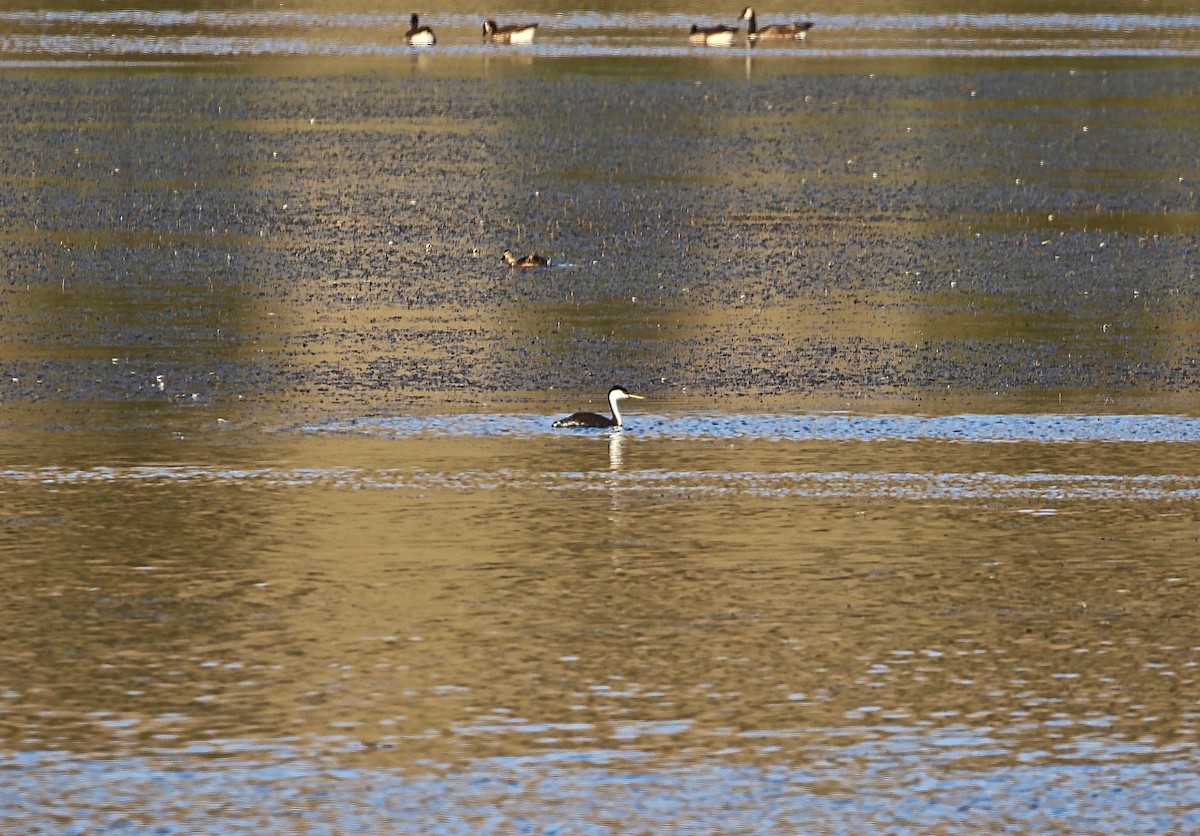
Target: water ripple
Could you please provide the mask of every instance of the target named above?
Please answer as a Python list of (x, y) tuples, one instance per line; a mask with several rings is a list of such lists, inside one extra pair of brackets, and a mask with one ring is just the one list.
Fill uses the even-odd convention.
[[(360, 29), (406, 29), (410, 20), (407, 11), (398, 14), (269, 10), (258, 11), (104, 10), (0, 10), (0, 22), (32, 27), (103, 27), (126, 26), (148, 29), (206, 28), (238, 30), (247, 28)], [(993, 13), (827, 14), (818, 17), (822, 30), (1012, 30), (1019, 31), (1128, 32), (1200, 29), (1200, 14), (1107, 13), (1093, 14), (1055, 12), (1045, 13)], [(581, 10), (549, 15), (556, 30), (587, 29), (622, 29), (638, 31), (650, 28), (685, 28), (697, 19), (693, 12), (609, 13)], [(476, 27), (481, 16), (447, 13), (436, 15), (440, 24), (453, 27)]]
[[(364, 56), (397, 55), (410, 51), (397, 37), (408, 25), (407, 14), (287, 11), (16, 10), (0, 12), (0, 53), (9, 61), (29, 56), (140, 57)], [(886, 56), (933, 57), (1119, 57), (1197, 57), (1200, 51), (1194, 36), (1200, 28), (1200, 14), (1160, 14), (989, 13), (983, 14), (835, 14), (818, 16), (815, 44), (803, 49), (762, 46), (754, 54), (787, 54), (812, 58)], [(697, 19), (691, 12), (609, 13), (581, 11), (543, 15), (543, 35), (523, 52), (545, 56), (683, 56), (707, 51), (681, 42), (681, 34)], [(495, 51), (477, 38), (480, 16), (443, 13), (429, 20), (447, 36), (438, 48), (438, 54), (491, 54)]]
[[(689, 440), (758, 439), (780, 441), (947, 441), (974, 443), (1056, 443), (1101, 442), (1134, 443), (1163, 442), (1200, 443), (1200, 419), (1177, 415), (968, 414), (939, 416), (819, 414), (815, 415), (765, 414), (710, 414), (663, 416), (643, 413), (627, 418), (627, 426), (619, 432), (638, 438)], [(550, 426), (553, 419), (543, 415), (458, 414), (454, 415), (370, 417), (304, 427), (305, 432), (364, 435), (391, 438), (475, 436), (509, 436), (530, 437), (567, 434)], [(598, 434), (593, 429), (575, 433)]]
[(0, 482), (58, 486), (121, 483), (187, 484), (192, 483), (238, 484), (285, 488), (318, 487), (357, 490), (427, 490), (438, 489), (473, 491), (509, 490), (598, 491), (614, 493), (647, 493), (659, 496), (739, 495), (784, 498), (880, 498), (923, 501), (931, 500), (1098, 501), (1195, 501), (1200, 498), (1200, 476), (1043, 473), (835, 471), (803, 471), (781, 472), (647, 469), (625, 472), (600, 469), (575, 471), (473, 470), (457, 472), (430, 471), (417, 468), (372, 469), (348, 467), (320, 468), (227, 468), (200, 466), (135, 466), (74, 469), (59, 467), (0, 470)]
[[(625, 832), (948, 832), (973, 832), (1118, 832), (1123, 833), (1196, 832), (1200, 814), (1183, 800), (1200, 791), (1194, 747), (1158, 747), (1152, 761), (1131, 753), (1073, 763), (1070, 747), (1046, 762), (1008, 763), (1003, 757), (975, 758), (940, 739), (943, 734), (977, 734), (974, 730), (900, 730), (844, 746), (805, 746), (796, 761), (765, 766), (739, 762), (735, 756), (682, 760), (655, 758), (629, 750), (553, 751), (543, 758), (483, 758), (456, 769), (394, 770), (337, 765), (298, 748), (214, 747), (220, 758), (202, 750), (99, 757), (35, 751), (0, 758), (7, 779), (0, 788), (0, 821), (13, 832), (87, 832), (137, 829), (136, 822), (152, 820), (161, 833), (291, 832), (299, 819), (318, 832), (366, 832), (378, 830), (464, 834), (489, 830), (561, 833), (563, 820), (575, 823), (572, 832), (607, 833), (618, 818)], [(1117, 740), (1098, 740), (1101, 755), (1121, 746)], [(317, 799), (316, 805), (298, 804), (297, 799)]]

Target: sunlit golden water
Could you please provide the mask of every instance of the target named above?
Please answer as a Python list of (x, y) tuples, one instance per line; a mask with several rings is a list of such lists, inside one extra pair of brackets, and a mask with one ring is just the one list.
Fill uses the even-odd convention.
[[(1200, 297), (1197, 293), (1197, 17), (1187, 7), (1008, 9), (967, 17), (943, 8), (819, 8), (806, 44), (706, 52), (680, 41), (691, 20), (732, 17), (737, 8), (545, 11), (535, 47), (517, 53), (480, 44), (474, 8), (439, 9), (440, 47), (416, 55), (399, 40), (409, 12), (314, 2), (302, 9), (0, 11), (0, 211), (0, 829), (15, 832), (867, 832), (1150, 832), (1198, 830), (1196, 565), (1200, 557)], [(558, 433), (549, 422), (573, 409), (599, 409), (614, 382), (641, 394), (622, 433)], [(551, 254), (553, 268), (514, 274), (498, 258), (504, 248)]]
[(615, 454), (606, 438), (385, 440), (289, 435), (257, 442), (259, 469), (205, 461), (205, 446), (180, 442), (180, 466), (6, 473), (3, 478), (6, 539), (4, 736), (10, 749), (133, 750), (210, 741), (299, 739), (385, 748), (369, 758), (375, 765), (454, 764), (481, 757), (596, 748), (704, 759), (719, 749), (732, 758), (808, 759), (816, 749), (905, 733), (961, 729), (990, 739), (969, 756), (1009, 764), (1030, 758), (1087, 758), (1087, 747), (1193, 745), (1197, 654), (1192, 594), (1198, 547), (1195, 499), (1069, 499), (1014, 495), (959, 499), (846, 487), (825, 497), (747, 487), (745, 474), (892, 473), (897, 479), (940, 472), (1129, 474), (1130, 470), (1198, 475), (1191, 445), (1085, 446), (643, 441), (630, 431)]

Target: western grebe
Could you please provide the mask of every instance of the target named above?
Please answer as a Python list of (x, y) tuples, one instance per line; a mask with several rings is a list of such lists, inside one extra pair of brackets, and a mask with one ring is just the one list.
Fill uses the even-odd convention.
[(521, 257), (516, 257), (510, 250), (506, 249), (502, 255), (504, 261), (512, 268), (529, 268), (544, 267), (550, 265), (550, 259), (540, 255), (535, 252)]
[(747, 40), (752, 43), (759, 39), (783, 39), (800, 40), (805, 38), (808, 30), (814, 25), (811, 21), (798, 21), (790, 23), (769, 25), (758, 29), (755, 12), (751, 7), (746, 7), (739, 18), (748, 20)]
[(618, 407), (618, 401), (625, 399), (643, 399), (642, 396), (631, 394), (621, 386), (615, 386), (610, 389), (608, 396), (612, 417), (590, 412), (578, 412), (554, 422), (552, 427), (559, 428), (574, 428), (579, 427), (596, 428), (622, 427), (622, 417)]
[(488, 19), (483, 25), (483, 37), (497, 43), (520, 44), (527, 44), (532, 43), (539, 23), (532, 23), (510, 25), (498, 27), (494, 20)]
[(423, 46), (436, 44), (436, 38), (432, 29), (428, 26), (421, 26), (419, 23), (419, 14), (413, 13), (410, 19), (411, 27), (405, 34), (405, 42), (411, 45), (418, 45)]
[(737, 28), (720, 25), (712, 27), (703, 28), (696, 25), (692, 25), (688, 39), (690, 43), (712, 46), (730, 46), (738, 30)]

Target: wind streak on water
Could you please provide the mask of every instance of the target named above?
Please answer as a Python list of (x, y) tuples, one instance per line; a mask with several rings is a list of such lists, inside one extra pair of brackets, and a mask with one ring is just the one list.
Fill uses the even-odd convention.
[(197, 466), (136, 466), (124, 467), (7, 469), (0, 472), (0, 482), (62, 486), (121, 482), (171, 484), (198, 483), (251, 485), (290, 488), (319, 487), (358, 490), (398, 489), (424, 491), (438, 488), (467, 491), (524, 489), (642, 493), (658, 495), (752, 495), (785, 498), (884, 498), (899, 500), (969, 500), (990, 499), (1066, 501), (1194, 501), (1200, 498), (1200, 477), (1179, 475), (1106, 475), (1047, 473), (1008, 474), (991, 472), (788, 472), (664, 470), (608, 471), (565, 471), (477, 470), (449, 473), (412, 469), (320, 468), (262, 468), (244, 469)]
[[(176, 38), (118, 38), (99, 36), (73, 36), (68, 39), (45, 37), (0, 37), (0, 54), (77, 57), (83, 55), (129, 58), (146, 56), (158, 59), (192, 57), (238, 58), (273, 56), (360, 57), (404, 55), (414, 48), (387, 43), (345, 44), (301, 38), (266, 38), (220, 37), (198, 35)], [(1159, 46), (1083, 46), (1062, 44), (1036, 48), (923, 46), (847, 47), (836, 49), (806, 48), (802, 53), (784, 48), (757, 47), (755, 56), (792, 55), (810, 58), (881, 58), (902, 56), (912, 58), (1199, 58), (1200, 49)], [(680, 45), (601, 45), (584, 43), (542, 44), (521, 48), (543, 57), (684, 57), (696, 54), (699, 47)], [(484, 54), (492, 49), (489, 45), (458, 45), (438, 47), (440, 53), (454, 55)], [(4, 60), (0, 66), (27, 66), (29, 62)]]
[[(480, 758), (457, 770), (427, 771), (338, 767), (287, 744), (214, 743), (179, 751), (153, 751), (138, 756), (102, 757), (38, 751), (0, 757), (7, 779), (0, 788), (1, 821), (22, 832), (33, 832), (54, 810), (56, 823), (71, 832), (95, 831), (99, 822), (123, 821), (131, 808), (162, 825), (163, 832), (230, 831), (291, 832), (297, 820), (297, 798), (318, 798), (321, 804), (303, 815), (316, 830), (359, 832), (367, 821), (403, 832), (478, 833), (478, 821), (519, 822), (529, 831), (554, 832), (565, 819), (580, 824), (580, 832), (604, 832), (620, 809), (625, 832), (799, 832), (796, 823), (805, 822), (804, 832), (942, 832), (952, 811), (984, 833), (999, 819), (1015, 832), (1057, 832), (1066, 821), (1074, 832), (1160, 832), (1166, 820), (1194, 833), (1200, 814), (1178, 799), (1200, 791), (1193, 748), (1159, 744), (1147, 760), (1104, 758), (1063, 741), (1057, 761), (959, 765), (978, 750), (954, 744), (965, 732), (988, 740), (987, 730), (881, 729), (878, 738), (836, 749), (813, 746), (796, 765), (757, 766), (715, 756), (691, 762), (653, 761), (636, 750), (599, 749), (588, 752), (553, 752), (541, 757)], [(854, 787), (854, 792), (829, 793), (829, 787)]]
[[(174, 10), (44, 11), (23, 10), (0, 13), (0, 52), (10, 59), (25, 56), (219, 57), (248, 56), (357, 56), (400, 55), (410, 50), (398, 37), (408, 28), (407, 14), (322, 13), (291, 11), (178, 11)], [(818, 16), (815, 32), (828, 37), (814, 47), (799, 49), (759, 47), (755, 54), (788, 54), (812, 58), (882, 56), (941, 57), (1118, 57), (1194, 57), (1200, 54), (1194, 35), (1200, 28), (1200, 14), (992, 14), (846, 14)], [(697, 54), (681, 38), (698, 19), (688, 12), (606, 14), (584, 11), (544, 15), (537, 43), (522, 49), (543, 56), (677, 56)], [(439, 54), (482, 54), (494, 51), (477, 36), (481, 16), (442, 13), (428, 19), (442, 34)]]
[[(627, 418), (623, 433), (636, 438), (686, 440), (756, 439), (778, 441), (956, 441), (976, 443), (1013, 442), (1056, 443), (1095, 442), (1200, 442), (1200, 419), (1174, 415), (1055, 415), (969, 414), (931, 417), (896, 415), (863, 416), (839, 414), (808, 415), (744, 414), (657, 416), (643, 413)], [(551, 428), (552, 419), (542, 415), (507, 415), (463, 414), (459, 415), (376, 417), (305, 427), (306, 431), (394, 438), (464, 436), (516, 436), (563, 435), (564, 431)]]
[[(386, 28), (405, 30), (409, 22), (409, 14), (324, 13), (281, 10), (263, 11), (159, 11), (130, 9), (98, 11), (70, 10), (20, 10), (0, 12), (0, 22), (30, 26), (131, 26), (143, 29), (207, 28), (236, 30), (248, 27), (275, 28), (361, 29)], [(1012, 30), (1016, 31), (1133, 32), (1200, 28), (1200, 14), (1153, 14), (991, 13), (981, 14), (959, 13), (955, 14), (839, 14), (819, 16), (820, 28), (832, 30)], [(643, 13), (609, 14), (587, 11), (550, 14), (555, 29), (627, 29), (635, 31), (655, 27), (685, 27), (698, 19), (691, 13)], [(437, 21), (452, 28), (478, 25), (479, 15), (438, 14)]]

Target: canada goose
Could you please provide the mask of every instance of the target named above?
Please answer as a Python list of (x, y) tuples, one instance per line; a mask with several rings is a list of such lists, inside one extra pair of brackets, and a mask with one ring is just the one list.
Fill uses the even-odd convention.
[(511, 250), (505, 249), (502, 255), (503, 260), (512, 268), (531, 268), (544, 267), (550, 265), (550, 259), (540, 255), (535, 252), (521, 257), (516, 257)]
[(688, 39), (690, 43), (711, 46), (728, 46), (732, 44), (734, 36), (737, 32), (738, 28), (721, 25), (703, 28), (696, 25), (692, 25)]
[(614, 386), (609, 390), (608, 397), (612, 417), (590, 412), (577, 412), (554, 422), (552, 426), (556, 428), (574, 428), (578, 427), (597, 428), (622, 427), (622, 417), (618, 407), (618, 401), (625, 399), (643, 399), (642, 396), (631, 394), (621, 386)]
[(413, 13), (410, 19), (411, 25), (409, 30), (405, 34), (406, 44), (424, 46), (436, 44), (436, 38), (432, 29), (428, 26), (420, 26), (418, 14)]
[(497, 43), (518, 44), (527, 44), (532, 43), (539, 23), (532, 23), (510, 25), (498, 27), (494, 20), (488, 19), (483, 25), (483, 37)]
[(801, 40), (805, 38), (808, 30), (814, 25), (811, 21), (798, 21), (789, 23), (769, 25), (758, 29), (755, 12), (751, 7), (746, 7), (738, 19), (748, 20), (747, 40), (752, 43), (759, 39), (780, 39)]

